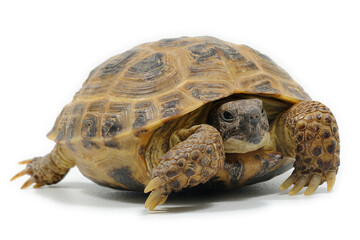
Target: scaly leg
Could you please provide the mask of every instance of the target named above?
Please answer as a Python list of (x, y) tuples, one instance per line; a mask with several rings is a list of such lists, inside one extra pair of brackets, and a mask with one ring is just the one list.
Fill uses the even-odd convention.
[(226, 159), (225, 163), (224, 168), (217, 176), (219, 180), (225, 183), (230, 188), (238, 187), (255, 183), (260, 182), (266, 181), (276, 176), (285, 172), (291, 168), (294, 162), (292, 158), (285, 157), (279, 152), (260, 149), (260, 150), (250, 152), (246, 153), (232, 153), (226, 154)]
[(14, 176), (11, 181), (19, 177), (26, 175), (30, 175), (30, 178), (23, 184), (22, 189), (26, 188), (35, 183), (34, 188), (38, 188), (45, 185), (49, 185), (54, 184), (62, 180), (69, 170), (69, 169), (75, 165), (74, 160), (65, 155), (64, 151), (58, 143), (50, 153), (43, 157), (37, 157), (30, 160), (19, 162), (19, 164), (27, 164), (25, 169)]
[(222, 139), (219, 132), (213, 127), (209, 125), (204, 124), (194, 126), (189, 129), (182, 129), (177, 134), (179, 139), (183, 140), (167, 152), (162, 158), (157, 166), (153, 169), (152, 173), (151, 180), (144, 190), (145, 193), (152, 191), (144, 205), (151, 210), (165, 202), (169, 194), (173, 191), (179, 191), (184, 188), (188, 187), (192, 187), (206, 182), (216, 175), (219, 170), (223, 167), (225, 156)]
[(296, 161), (294, 165), (294, 170), (289, 178), (281, 185), (280, 189), (285, 190), (293, 184), (295, 185), (289, 192), (290, 195), (296, 195), (304, 186), (308, 186), (305, 195), (311, 195), (323, 182), (327, 181), (327, 188), (329, 192), (335, 183), (335, 179), (340, 163), (340, 144), (338, 128), (335, 118), (329, 109), (324, 105), (315, 101), (305, 101), (297, 104), (291, 108), (279, 118), (277, 123), (278, 141), (278, 147), (284, 151), (289, 151), (294, 153)]

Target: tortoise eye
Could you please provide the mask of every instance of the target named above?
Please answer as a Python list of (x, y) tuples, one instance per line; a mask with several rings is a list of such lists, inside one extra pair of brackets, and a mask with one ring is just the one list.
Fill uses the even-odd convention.
[(224, 111), (222, 117), (223, 115), (223, 119), (228, 122), (230, 122), (234, 120), (235, 118), (230, 112), (226, 111)]

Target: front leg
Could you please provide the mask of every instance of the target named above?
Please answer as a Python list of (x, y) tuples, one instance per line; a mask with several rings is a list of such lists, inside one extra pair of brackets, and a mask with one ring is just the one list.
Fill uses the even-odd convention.
[(152, 170), (151, 179), (144, 191), (146, 193), (152, 191), (144, 205), (151, 210), (165, 202), (169, 194), (173, 191), (179, 191), (184, 188), (196, 186), (201, 183), (205, 183), (218, 173), (223, 166), (225, 157), (223, 142), (219, 132), (213, 127), (209, 125), (204, 124), (194, 126), (189, 129), (183, 129), (177, 132), (177, 138), (181, 141), (168, 151), (160, 160), (159, 164)]
[(311, 195), (323, 182), (327, 181), (327, 188), (329, 192), (335, 183), (335, 179), (340, 163), (340, 144), (338, 128), (335, 118), (329, 109), (324, 105), (315, 101), (306, 101), (296, 104), (279, 118), (277, 123), (278, 143), (279, 148), (286, 152), (287, 150), (294, 153), (296, 161), (294, 165), (294, 170), (289, 178), (281, 185), (280, 189), (284, 190), (294, 184), (294, 187), (290, 190), (289, 195), (296, 195), (304, 186), (308, 186), (305, 195)]

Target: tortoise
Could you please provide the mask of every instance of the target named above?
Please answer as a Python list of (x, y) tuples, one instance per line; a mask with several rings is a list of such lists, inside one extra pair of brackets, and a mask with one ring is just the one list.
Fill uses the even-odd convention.
[(21, 188), (32, 185), (36, 188), (57, 183), (76, 165), (82, 174), (99, 185), (119, 189), (150, 192), (144, 206), (151, 210), (165, 202), (170, 193), (190, 188), (195, 189), (208, 186), (224, 189), (230, 189), (265, 181), (294, 168), (291, 174), (280, 187), (282, 191), (295, 184), (288, 194), (294, 195), (307, 186), (305, 196), (314, 193), (318, 186), (327, 181), (328, 192), (332, 189), (340, 162), (340, 143), (337, 123), (329, 108), (317, 101), (313, 101), (300, 85), (286, 72), (267, 56), (245, 45), (237, 45), (211, 37), (181, 37), (142, 44), (109, 59), (94, 69), (70, 103), (64, 107), (47, 137), (56, 142), (54, 149), (48, 155), (20, 162), (27, 165), (25, 169), (14, 176), (12, 180), (27, 174), (31, 176)]

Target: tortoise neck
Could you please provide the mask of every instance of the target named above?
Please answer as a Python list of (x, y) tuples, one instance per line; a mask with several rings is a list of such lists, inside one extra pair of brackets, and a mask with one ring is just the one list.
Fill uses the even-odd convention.
[(282, 119), (282, 114), (279, 114), (277, 118), (273, 121), (270, 127), (271, 140), (269, 145), (265, 148), (275, 150), (281, 152), (287, 156), (291, 157), (295, 157), (295, 145), (289, 143), (293, 142), (293, 134), (291, 134), (291, 129), (288, 127), (286, 125), (283, 118)]

